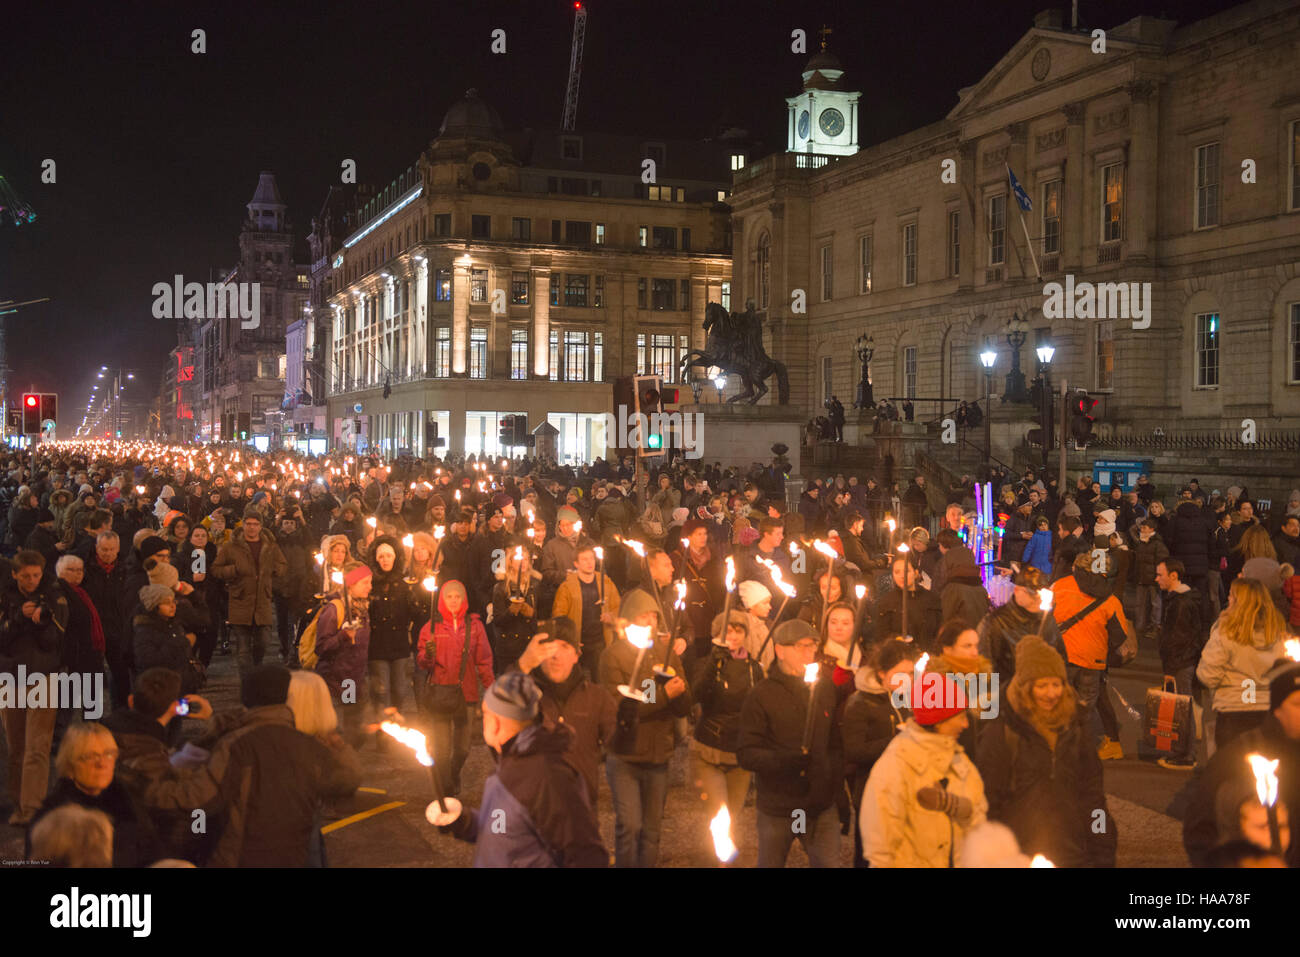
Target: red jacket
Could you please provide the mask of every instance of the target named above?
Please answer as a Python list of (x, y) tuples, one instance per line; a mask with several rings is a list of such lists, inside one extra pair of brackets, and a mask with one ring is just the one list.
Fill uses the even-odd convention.
[(480, 695), (476, 684), (480, 683), (485, 691), (494, 681), (492, 653), (484, 627), (476, 614), (467, 614), (467, 607), (463, 603), (459, 617), (454, 618), (439, 594), (439, 609), (441, 620), (436, 623), (434, 642), (430, 647), (430, 626), (426, 622), (419, 634), (417, 664), (425, 673), (430, 683), (454, 685), (461, 668), (461, 658), (465, 648), (466, 637), (465, 628), (468, 619), (470, 628), (469, 661), (466, 665), (461, 683), (465, 699), (469, 703), (478, 702)]
[(1300, 572), (1285, 580), (1282, 587), (1283, 593), (1289, 601), (1290, 605), (1289, 622), (1294, 627), (1300, 627)]

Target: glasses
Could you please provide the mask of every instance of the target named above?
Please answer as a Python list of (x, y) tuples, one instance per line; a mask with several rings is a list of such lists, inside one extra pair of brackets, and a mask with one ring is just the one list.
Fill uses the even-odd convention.
[(113, 763), (117, 760), (119, 753), (116, 749), (103, 752), (89, 752), (78, 757), (75, 761), (81, 765), (86, 765), (97, 764), (101, 762)]

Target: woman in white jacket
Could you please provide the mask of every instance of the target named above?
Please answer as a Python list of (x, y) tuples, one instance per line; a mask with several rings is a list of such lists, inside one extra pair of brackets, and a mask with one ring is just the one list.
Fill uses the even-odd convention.
[(969, 725), (963, 688), (948, 675), (929, 672), (912, 684), (912, 714), (872, 768), (863, 796), (859, 819), (864, 854), (871, 867), (955, 867), (961, 862), (961, 845), (967, 833), (985, 822), (988, 808), (981, 776), (956, 739)]
[(1213, 691), (1213, 710), (1216, 718), (1215, 739), (1216, 751), (1240, 734), (1257, 726), (1269, 712), (1268, 684), (1262, 677), (1279, 657), (1283, 656), (1287, 627), (1264, 585), (1255, 579), (1239, 578), (1230, 587), (1228, 605), (1213, 626), (1195, 672), (1202, 684)]

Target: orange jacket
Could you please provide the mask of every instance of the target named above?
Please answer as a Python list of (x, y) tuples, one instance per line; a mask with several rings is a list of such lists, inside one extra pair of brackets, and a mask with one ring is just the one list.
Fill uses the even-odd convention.
[[(1127, 624), (1120, 601), (1111, 594), (1094, 610), (1063, 633), (1069, 663), (1090, 670), (1104, 670), (1107, 665), (1111, 636), (1114, 632), (1118, 640), (1122, 640)], [(1054, 594), (1052, 613), (1058, 625), (1067, 621), (1092, 603), (1096, 599), (1081, 590), (1074, 576), (1070, 575), (1055, 582), (1051, 587)]]

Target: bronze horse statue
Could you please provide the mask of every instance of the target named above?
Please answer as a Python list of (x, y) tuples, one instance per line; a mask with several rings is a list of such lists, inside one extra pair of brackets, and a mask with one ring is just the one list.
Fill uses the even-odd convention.
[(745, 313), (730, 313), (719, 303), (709, 303), (705, 310), (704, 327), (707, 336), (705, 350), (690, 350), (681, 360), (681, 378), (685, 379), (690, 368), (695, 366), (720, 368), (725, 374), (740, 376), (745, 389), (727, 401), (754, 404), (770, 391), (763, 381), (773, 375), (777, 377), (779, 405), (789, 404), (789, 389), (786, 365), (768, 356), (763, 346), (761, 320), (755, 313), (751, 300)]

